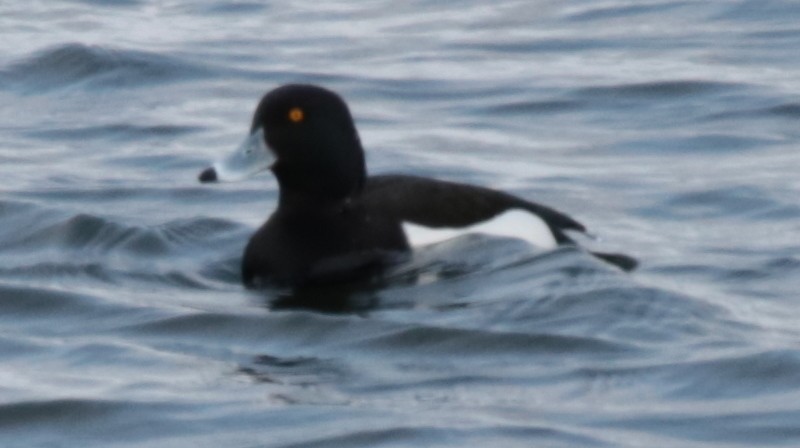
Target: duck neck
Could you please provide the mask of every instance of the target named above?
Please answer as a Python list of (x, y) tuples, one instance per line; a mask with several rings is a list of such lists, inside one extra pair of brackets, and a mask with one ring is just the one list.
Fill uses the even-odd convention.
[(291, 207), (299, 210), (309, 208), (323, 209), (350, 201), (360, 195), (366, 178), (366, 171), (362, 160), (354, 167), (350, 167), (332, 166), (322, 163), (307, 163), (294, 165), (280, 161), (273, 165), (272, 170), (278, 182), (280, 191), (279, 206), (286, 208)]

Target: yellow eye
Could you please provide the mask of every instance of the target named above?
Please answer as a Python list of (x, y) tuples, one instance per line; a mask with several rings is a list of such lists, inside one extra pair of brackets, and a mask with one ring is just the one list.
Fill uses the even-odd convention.
[(295, 123), (298, 123), (303, 121), (304, 117), (304, 113), (302, 109), (298, 107), (295, 107), (289, 110), (288, 116), (289, 120)]

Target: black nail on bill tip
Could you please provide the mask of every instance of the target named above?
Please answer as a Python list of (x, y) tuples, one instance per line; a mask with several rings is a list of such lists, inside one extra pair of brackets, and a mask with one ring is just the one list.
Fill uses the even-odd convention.
[(213, 167), (209, 167), (201, 172), (198, 178), (201, 183), (216, 182), (218, 179), (216, 171)]

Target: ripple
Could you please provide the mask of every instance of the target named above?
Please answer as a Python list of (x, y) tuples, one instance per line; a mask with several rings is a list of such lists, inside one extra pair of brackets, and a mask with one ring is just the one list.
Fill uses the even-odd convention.
[(728, 317), (724, 310), (694, 298), (659, 289), (640, 287), (593, 289), (585, 292), (569, 293), (546, 298), (521, 317), (533, 322), (544, 331), (560, 333), (567, 327), (571, 333), (591, 335), (609, 340), (634, 342), (639, 347), (655, 344), (674, 344), (680, 341), (712, 340), (722, 338), (724, 334), (740, 331), (737, 326), (726, 323)]
[(85, 252), (106, 253), (111, 251), (126, 252), (141, 256), (163, 255), (175, 249), (206, 241), (240, 228), (230, 221), (210, 218), (202, 218), (187, 220), (183, 219), (172, 221), (157, 227), (133, 226), (102, 217), (88, 214), (77, 214), (57, 222), (34, 229), (10, 242), (7, 248), (31, 250), (35, 248), (50, 249), (57, 247), (68, 249), (80, 249)]
[(572, 21), (585, 22), (613, 19), (633, 19), (637, 16), (649, 14), (670, 14), (672, 10), (681, 8), (695, 4), (690, 2), (672, 1), (664, 1), (662, 2), (655, 2), (645, 5), (631, 5), (623, 4), (619, 5), (612, 3), (608, 5), (602, 4), (597, 6), (591, 5), (580, 8), (578, 10), (567, 15), (567, 19)]
[(504, 41), (500, 40), (489, 42), (482, 40), (474, 40), (468, 39), (463, 42), (454, 43), (449, 46), (455, 49), (478, 50), (489, 53), (514, 53), (529, 54), (533, 52), (544, 53), (554, 53), (577, 52), (591, 50), (597, 50), (618, 47), (620, 42), (611, 40), (571, 37), (569, 38), (545, 38), (522, 40), (517, 39)]
[(488, 356), (511, 355), (518, 353), (530, 356), (535, 354), (559, 356), (569, 353), (603, 357), (602, 356), (631, 354), (630, 347), (593, 337), (562, 336), (551, 334), (531, 334), (496, 331), (484, 331), (477, 329), (422, 327), (416, 326), (365, 341), (366, 346), (376, 347), (391, 347), (396, 352), (410, 350), (417, 355), (436, 356), (444, 355), (453, 356)]
[(15, 315), (46, 316), (51, 316), (55, 314), (76, 314), (92, 312), (98, 309), (98, 300), (82, 294), (75, 294), (60, 290), (48, 289), (37, 287), (16, 286), (0, 284), (4, 300), (0, 301), (0, 309), (3, 316)]
[(312, 357), (281, 357), (269, 355), (258, 355), (250, 362), (238, 368), (239, 372), (245, 374), (256, 382), (261, 383), (289, 384), (302, 387), (318, 384), (322, 382), (339, 382), (345, 379), (347, 375), (336, 364)]
[[(112, 446), (118, 444), (120, 440), (129, 440), (133, 438), (142, 443), (153, 436), (143, 436), (139, 428), (146, 427), (155, 434), (161, 433), (162, 438), (165, 433), (174, 432), (170, 427), (175, 423), (168, 423), (173, 417), (164, 417), (170, 413), (180, 412), (186, 408), (166, 403), (140, 403), (132, 401), (93, 399), (78, 399), (66, 398), (35, 401), (21, 401), (12, 403), (0, 404), (0, 429), (2, 429), (2, 439), (8, 437), (14, 441), (5, 440), (5, 446), (62, 446), (67, 439), (70, 445), (75, 444), (83, 446)], [(81, 428), (77, 433), (74, 428)]]
[(748, 23), (752, 24), (761, 21), (770, 24), (776, 22), (780, 23), (787, 20), (790, 22), (792, 17), (797, 17), (800, 12), (800, 6), (793, 2), (787, 2), (771, 0), (762, 1), (756, 0), (744, 0), (728, 4), (724, 10), (718, 14), (717, 19), (725, 19), (733, 22)]
[[(29, 338), (15, 334), (13, 336), (5, 335), (0, 335), (0, 354), (7, 363), (16, 359), (21, 360), (25, 363), (25, 358), (32, 355), (41, 356), (53, 355), (50, 351), (52, 348), (49, 344), (39, 341), (35, 341)], [(5, 288), (0, 285), (0, 294), (5, 293)]]
[(616, 144), (614, 148), (631, 153), (645, 153), (650, 154), (658, 152), (680, 154), (694, 154), (698, 153), (713, 154), (723, 154), (759, 150), (785, 143), (779, 138), (761, 138), (748, 135), (742, 135), (723, 133), (706, 133), (692, 136), (660, 137), (657, 141), (651, 138), (626, 141)]
[(702, 444), (712, 441), (716, 444), (724, 443), (732, 445), (747, 446), (785, 445), (789, 440), (796, 440), (800, 435), (800, 429), (797, 424), (800, 419), (800, 411), (779, 409), (770, 411), (760, 410), (756, 405), (755, 409), (747, 411), (734, 407), (707, 412), (682, 408), (671, 410), (639, 410), (635, 413), (617, 415), (618, 420), (607, 418), (596, 418), (592, 424), (605, 429), (618, 427), (627, 428), (638, 433), (661, 434), (665, 437), (664, 444), (671, 444), (678, 440), (680, 446), (688, 446), (688, 442), (698, 442)]
[(800, 380), (800, 353), (796, 350), (769, 350), (751, 354), (740, 353), (716, 359), (681, 363), (663, 368), (662, 372), (668, 372), (672, 381), (683, 385), (673, 389), (670, 394), (683, 400), (695, 400), (751, 397), (777, 395), (793, 392)]
[(796, 256), (782, 256), (773, 258), (766, 262), (764, 267), (768, 271), (778, 275), (796, 272), (800, 272), (800, 257)]
[(99, 7), (128, 7), (139, 6), (143, 4), (142, 0), (70, 0), (72, 1), (94, 6)]
[(193, 7), (195, 12), (203, 14), (213, 14), (211, 15), (226, 14), (234, 15), (243, 14), (262, 14), (271, 7), (260, 2), (243, 1), (232, 1), (233, 2), (203, 4)]
[(473, 424), (467, 429), (454, 424), (446, 427), (425, 425), (407, 426), (396, 426), (384, 429), (375, 429), (352, 431), (345, 434), (313, 438), (302, 442), (278, 445), (280, 448), (351, 447), (382, 446), (525, 446), (517, 444), (520, 440), (535, 441), (537, 446), (565, 447), (584, 446), (602, 447), (611, 445), (603, 442), (602, 440), (567, 430), (528, 424), (524, 425), (504, 424)]
[(3, 282), (0, 286), (0, 319), (6, 328), (16, 328), (24, 333), (33, 334), (38, 338), (56, 335), (75, 335), (87, 332), (93, 333), (114, 328), (124, 321), (136, 321), (152, 312), (140, 307), (118, 303), (91, 294), (67, 291), (63, 288), (50, 288), (14, 285)]
[(206, 70), (177, 58), (156, 53), (133, 50), (122, 50), (74, 43), (43, 50), (26, 60), (13, 65), (8, 69), (0, 73), (0, 80), (26, 93), (40, 93), (72, 86), (78, 86), (88, 89), (137, 87), (155, 83), (160, 83), (199, 77), (206, 74)]
[(550, 114), (575, 110), (583, 106), (581, 102), (576, 101), (560, 100), (541, 101), (534, 100), (530, 101), (519, 101), (502, 104), (485, 108), (484, 113), (503, 115), (511, 115)]
[[(0, 203), (0, 216), (6, 215), (6, 225), (0, 234), (7, 257), (0, 259), (0, 277), (12, 281), (57, 281), (77, 285), (88, 281), (108, 285), (119, 285), (127, 283), (150, 284), (195, 289), (226, 287), (231, 284), (240, 285), (239, 264), (241, 249), (251, 229), (227, 220), (212, 218), (178, 219), (157, 225), (134, 225), (114, 219), (83, 213), (70, 216), (21, 203)], [(219, 251), (207, 250), (210, 246), (223, 248)]]
[(796, 103), (785, 103), (765, 108), (763, 107), (751, 108), (747, 108), (739, 110), (726, 110), (721, 112), (710, 114), (707, 118), (711, 120), (721, 120), (746, 119), (760, 118), (772, 120), (775, 116), (788, 119), (795, 119), (800, 117), (800, 104)]
[(785, 104), (779, 105), (768, 109), (767, 112), (775, 115), (790, 118), (800, 118), (800, 103), (789, 103)]
[(745, 85), (732, 83), (698, 80), (655, 81), (654, 82), (622, 84), (610, 86), (589, 87), (580, 89), (576, 92), (578, 96), (620, 98), (673, 98), (685, 96), (694, 96), (698, 95), (743, 88)]
[(35, 402), (27, 402), (0, 404), (0, 427), (11, 428), (23, 424), (40, 423), (38, 424), (52, 423), (67, 424), (79, 422), (85, 419), (97, 419), (104, 420), (110, 415), (125, 409), (128, 403), (102, 400), (76, 400), (64, 399)]
[(656, 207), (643, 208), (640, 212), (660, 217), (680, 220), (692, 218), (718, 218), (743, 217), (756, 220), (797, 218), (800, 214), (800, 208), (793, 204), (785, 204), (770, 197), (768, 192), (760, 188), (747, 185), (740, 185), (721, 188), (707, 189), (687, 192), (674, 195)]
[(195, 132), (201, 128), (189, 126), (161, 125), (141, 126), (125, 123), (113, 124), (75, 128), (50, 128), (26, 132), (27, 136), (55, 141), (74, 140), (84, 141), (94, 139), (132, 141), (138, 141), (144, 138), (155, 138), (176, 137)]

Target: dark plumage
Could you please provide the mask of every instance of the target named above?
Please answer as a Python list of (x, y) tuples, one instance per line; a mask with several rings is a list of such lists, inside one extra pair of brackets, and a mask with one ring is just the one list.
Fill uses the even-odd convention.
[[(269, 92), (261, 101), (254, 115), (248, 140), (238, 152), (224, 162), (201, 172), (200, 181), (213, 181), (227, 177), (238, 177), (270, 168), (277, 179), (280, 189), (278, 208), (248, 242), (243, 258), (242, 273), (244, 282), (250, 286), (263, 280), (290, 285), (334, 282), (355, 279), (376, 271), (410, 249), (402, 224), (408, 222), (429, 227), (465, 227), (484, 221), (513, 209), (525, 210), (538, 216), (546, 223), (558, 244), (574, 244), (564, 231), (585, 231), (585, 227), (570, 217), (548, 207), (502, 192), (481, 187), (412, 176), (386, 175), (367, 177), (363, 150), (352, 118), (345, 102), (336, 94), (320, 87), (308, 85), (287, 85)], [(593, 254), (626, 270), (636, 267), (635, 260), (623, 254)], [(274, 156), (274, 163), (269, 164), (269, 155)]]

